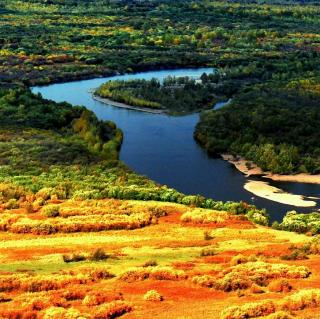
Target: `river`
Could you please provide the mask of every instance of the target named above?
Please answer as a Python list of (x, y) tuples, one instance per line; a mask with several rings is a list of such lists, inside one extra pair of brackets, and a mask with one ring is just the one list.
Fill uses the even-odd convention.
[[(319, 208), (320, 201), (317, 199), (317, 208), (298, 208), (254, 196), (243, 188), (247, 180), (244, 175), (227, 162), (221, 159), (211, 158), (193, 139), (194, 128), (199, 118), (199, 113), (182, 116), (171, 116), (164, 114), (154, 114), (119, 108), (106, 105), (92, 99), (90, 91), (108, 80), (115, 79), (146, 79), (157, 78), (161, 80), (168, 75), (175, 76), (189, 76), (197, 78), (204, 72), (210, 73), (213, 69), (203, 68), (197, 69), (181, 69), (144, 72), (133, 74), (118, 75), (111, 77), (62, 83), (32, 88), (33, 93), (41, 93), (43, 97), (58, 102), (66, 101), (74, 105), (83, 105), (94, 112), (100, 120), (113, 120), (124, 133), (124, 139), (120, 155), (120, 159), (136, 172), (145, 175), (158, 182), (169, 186), (187, 194), (200, 194), (218, 200), (229, 201), (238, 201), (243, 200), (252, 203), (261, 208), (266, 208), (270, 215), (272, 220), (281, 220), (286, 212), (294, 209), (301, 212), (314, 211)], [(291, 193), (315, 197), (320, 197), (320, 185), (285, 182), (274, 182), (268, 180), (270, 184)], [(219, 104), (219, 108), (224, 106)]]

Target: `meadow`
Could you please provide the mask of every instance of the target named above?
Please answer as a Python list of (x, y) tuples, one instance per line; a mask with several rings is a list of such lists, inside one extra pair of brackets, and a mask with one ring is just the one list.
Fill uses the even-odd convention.
[[(320, 306), (319, 263), (320, 246), (319, 239), (257, 225), (241, 215), (166, 202), (107, 199), (101, 200), (59, 200), (55, 197), (47, 198), (40, 192), (27, 198), (32, 208), (21, 199), (14, 208), (9, 201), (1, 206), (0, 249), (0, 315), (4, 318), (112, 318), (120, 316), (124, 318), (219, 318), (224, 319), (257, 318), (306, 318), (313, 319)], [(200, 307), (193, 307), (195, 301)]]

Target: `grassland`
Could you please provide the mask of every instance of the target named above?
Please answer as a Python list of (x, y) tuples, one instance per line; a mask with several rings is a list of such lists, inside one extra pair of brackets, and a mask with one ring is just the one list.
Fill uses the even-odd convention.
[[(32, 211), (27, 207), (12, 208), (1, 205), (0, 257), (0, 315), (5, 318), (113, 318), (123, 314), (123, 318), (244, 318), (315, 318), (314, 314), (320, 309), (320, 288), (319, 279), (320, 243), (310, 237), (255, 225), (244, 217), (226, 212), (202, 209), (179, 204), (125, 200), (88, 200), (82, 201), (47, 199), (42, 206), (33, 205)], [(96, 230), (97, 223), (91, 224), (88, 220), (95, 220), (96, 216), (109, 216), (109, 227)], [(302, 258), (285, 258), (295, 250), (305, 251)], [(74, 230), (74, 219), (86, 220), (85, 227)], [(44, 225), (58, 225), (65, 225), (50, 234)], [(40, 193), (33, 199), (29, 198), (29, 202), (39, 203)], [(34, 233), (29, 224), (42, 226)], [(192, 306), (196, 302), (200, 307)]]

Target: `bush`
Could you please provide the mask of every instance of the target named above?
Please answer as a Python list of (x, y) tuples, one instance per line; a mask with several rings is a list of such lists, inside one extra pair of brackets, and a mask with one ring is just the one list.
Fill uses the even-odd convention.
[(320, 233), (320, 213), (316, 212), (314, 213), (304, 214), (300, 214), (295, 211), (291, 211), (287, 213), (283, 219), (282, 223), (279, 225), (279, 229), (290, 231), (293, 231), (299, 233), (304, 233), (311, 232), (312, 234), (316, 234)]
[(308, 290), (302, 290), (292, 295), (287, 297), (282, 301), (281, 306), (282, 310), (297, 311), (302, 310), (306, 308), (311, 308), (318, 307), (320, 304), (320, 289), (312, 289)]
[(158, 266), (158, 265), (157, 261), (153, 260), (148, 260), (150, 261), (146, 261), (142, 266), (143, 267), (153, 267)]
[(298, 249), (294, 249), (294, 250), (289, 253), (291, 254), (282, 255), (280, 258), (280, 259), (285, 260), (303, 260), (308, 259), (308, 256), (303, 252)]
[(209, 231), (205, 231), (204, 234), (204, 240), (209, 241), (214, 239), (214, 235), (213, 237)]
[(193, 283), (204, 287), (211, 288), (215, 287), (216, 279), (216, 277), (209, 275), (202, 275), (200, 276), (194, 276), (192, 279), (192, 281)]
[(180, 270), (176, 270), (169, 267), (166, 267), (157, 266), (153, 267), (135, 268), (127, 271), (120, 276), (120, 279), (124, 281), (131, 282), (145, 280), (151, 278), (149, 279), (160, 280), (183, 280), (187, 278), (187, 276), (184, 271)]
[(231, 266), (235, 266), (241, 264), (249, 262), (253, 262), (257, 261), (257, 257), (254, 255), (249, 256), (245, 256), (241, 254), (235, 256), (231, 258), (230, 264)]
[(271, 292), (289, 292), (292, 290), (292, 286), (289, 282), (288, 280), (283, 279), (279, 279), (271, 282), (268, 286), (268, 290)]
[(268, 226), (269, 222), (269, 217), (265, 210), (258, 210), (254, 208), (249, 210), (248, 211), (246, 215), (248, 219), (254, 223), (261, 225)]
[(122, 295), (118, 294), (119, 295), (112, 295), (102, 292), (98, 292), (94, 291), (92, 292), (91, 292), (85, 296), (82, 302), (83, 305), (88, 306), (90, 307), (99, 305), (104, 303), (113, 301), (118, 300), (123, 300), (123, 299)]
[(9, 201), (4, 204), (4, 208), (7, 209), (14, 209), (19, 208), (19, 203), (16, 199), (12, 198), (13, 199), (9, 199)]
[(241, 306), (233, 306), (228, 308), (223, 311), (221, 315), (221, 319), (234, 319), (253, 318), (265, 316), (271, 314), (275, 312), (276, 308), (273, 302), (271, 301), (266, 301), (268, 300), (261, 302), (251, 303), (245, 304)]
[(250, 288), (250, 292), (254, 294), (258, 294), (265, 293), (265, 290), (260, 286), (256, 284), (252, 284), (252, 286)]
[(96, 261), (104, 260), (110, 257), (109, 255), (105, 253), (105, 251), (101, 248), (99, 248), (95, 250), (90, 257), (91, 260)]
[(160, 294), (155, 290), (149, 290), (143, 297), (144, 300), (149, 301), (161, 301), (163, 300), (163, 296)]
[(123, 301), (114, 301), (109, 303), (102, 305), (98, 307), (93, 316), (93, 319), (110, 319), (115, 318), (131, 311), (133, 307), (129, 304)]
[(210, 248), (205, 248), (201, 250), (200, 255), (202, 257), (208, 256), (212, 256), (216, 255), (216, 251), (214, 249)]
[(72, 253), (74, 254), (65, 254), (61, 257), (63, 257), (63, 261), (66, 263), (74, 262), (78, 262), (86, 260), (86, 257), (84, 255), (76, 253)]
[(53, 189), (51, 188), (44, 188), (40, 189), (36, 194), (36, 197), (39, 198), (43, 199), (41, 200), (46, 200), (50, 199), (52, 192), (53, 194)]
[(215, 277), (208, 275), (195, 277), (193, 281), (201, 285), (209, 287), (213, 287), (216, 289), (226, 291), (226, 292), (240, 290), (249, 288), (254, 284), (261, 286), (265, 286), (269, 284), (272, 279), (287, 278), (307, 278), (310, 274), (308, 267), (298, 266), (291, 266), (283, 264), (270, 264), (262, 262), (247, 262), (247, 263), (234, 266), (223, 271)]
[(185, 213), (180, 217), (181, 221), (185, 223), (190, 222), (202, 224), (211, 223), (218, 223), (216, 224), (222, 223), (229, 219), (231, 215), (230, 213), (220, 211), (208, 210), (198, 208), (192, 210)]
[(44, 313), (43, 319), (77, 319), (79, 318), (88, 319), (92, 317), (88, 314), (82, 313), (78, 310), (74, 308), (64, 309), (66, 308), (58, 307), (49, 307)]
[(297, 317), (294, 317), (288, 313), (283, 311), (278, 311), (265, 317), (263, 318), (268, 319), (292, 319), (296, 318), (297, 319)]
[(84, 232), (95, 232), (107, 230), (124, 229), (134, 229), (144, 227), (151, 224), (153, 220), (153, 216), (147, 212), (143, 212), (139, 213), (134, 213), (130, 215), (124, 214), (97, 215), (79, 216), (72, 216), (68, 218), (57, 217), (46, 220), (38, 220), (27, 218), (21, 218), (9, 224), (3, 225), (13, 233), (30, 233), (42, 235), (52, 234), (59, 232), (63, 233)]
[(55, 204), (53, 205), (48, 205), (43, 207), (41, 211), (44, 216), (49, 217), (55, 217), (59, 216), (60, 206), (60, 205)]

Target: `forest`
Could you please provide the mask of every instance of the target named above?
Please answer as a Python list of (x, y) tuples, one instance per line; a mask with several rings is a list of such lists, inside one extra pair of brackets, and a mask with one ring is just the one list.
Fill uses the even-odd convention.
[(320, 136), (317, 128), (320, 124), (319, 107), (319, 94), (316, 89), (316, 82), (312, 81), (308, 82), (302, 81), (288, 84), (285, 88), (277, 88), (272, 84), (255, 86), (249, 90), (244, 90), (235, 96), (230, 105), (219, 110), (202, 113), (194, 134), (197, 141), (207, 149), (209, 153), (215, 155), (223, 153), (231, 153), (237, 155), (241, 155), (247, 159), (253, 161), (265, 171), (269, 171), (280, 174), (305, 173), (320, 174)]
[(150, 80), (110, 81), (105, 83), (93, 93), (103, 98), (108, 98), (115, 101), (124, 103), (132, 106), (155, 109), (162, 109), (171, 114), (179, 114), (187, 112), (194, 112), (199, 110), (212, 108), (220, 100), (225, 97), (216, 93), (222, 94), (221, 90), (217, 87), (216, 83), (218, 79), (218, 74), (212, 73), (209, 74), (203, 73), (200, 79), (196, 80), (188, 77), (174, 77), (168, 76), (161, 82), (154, 78)]

